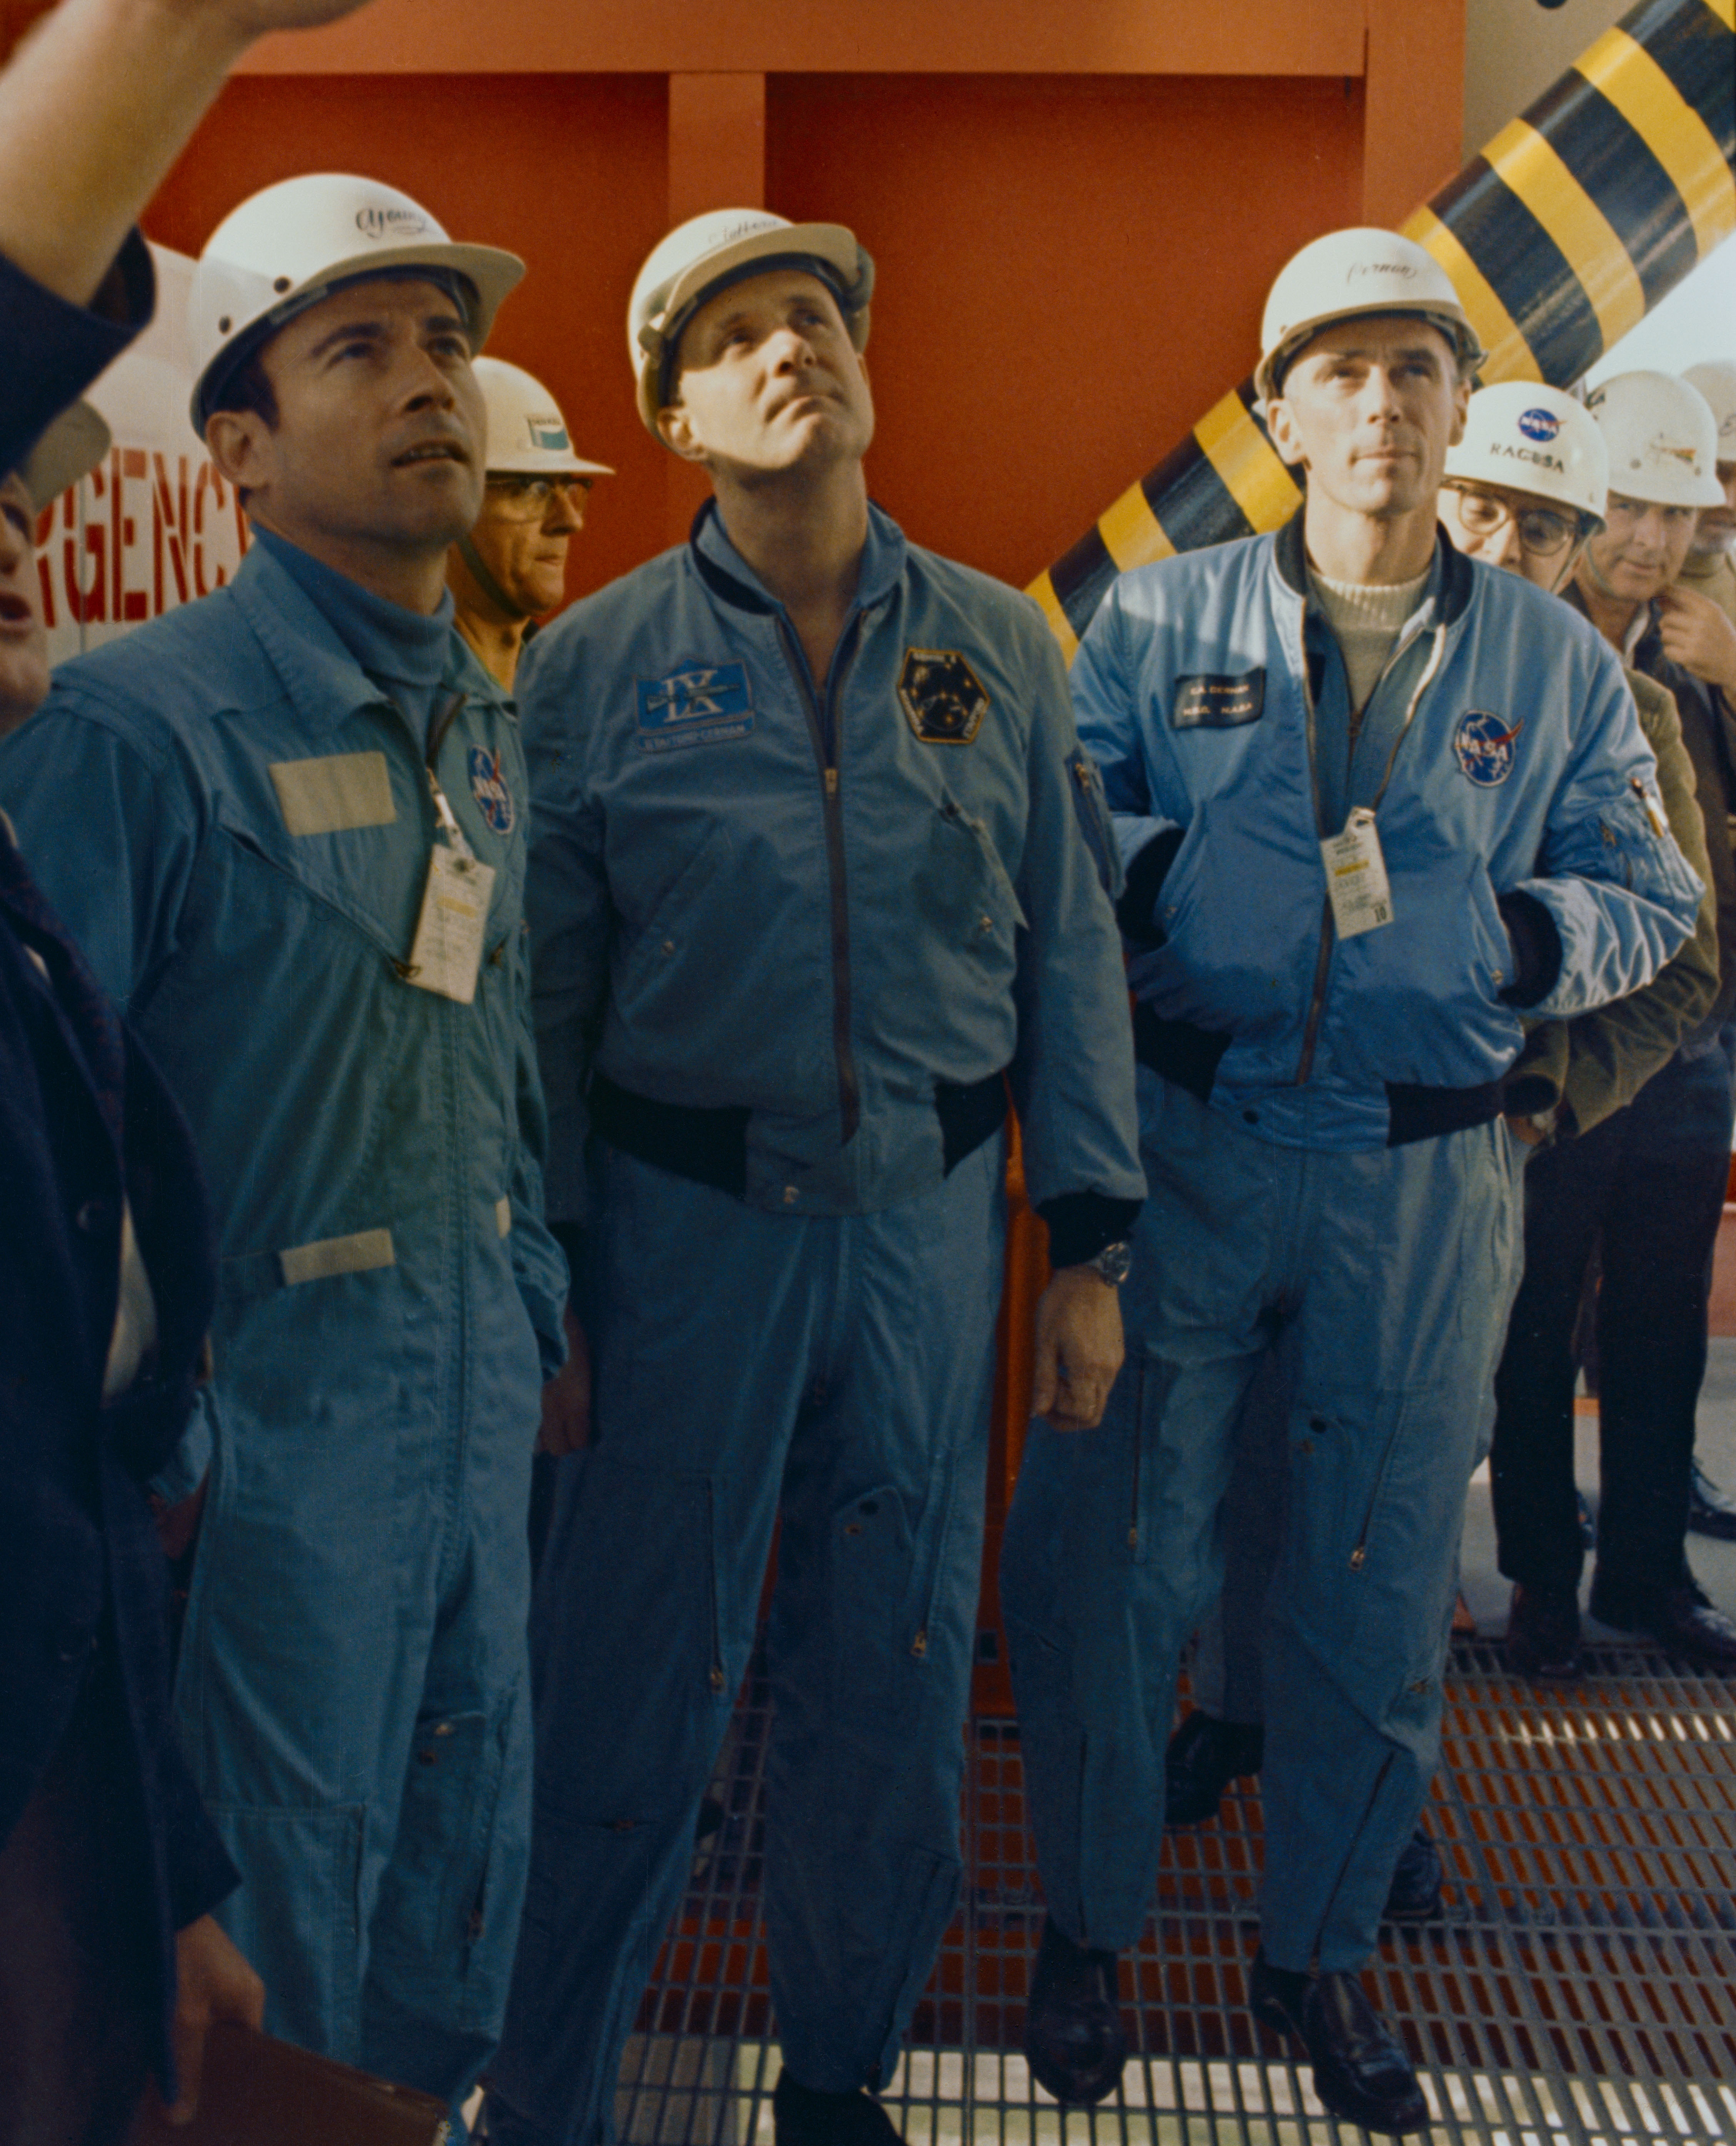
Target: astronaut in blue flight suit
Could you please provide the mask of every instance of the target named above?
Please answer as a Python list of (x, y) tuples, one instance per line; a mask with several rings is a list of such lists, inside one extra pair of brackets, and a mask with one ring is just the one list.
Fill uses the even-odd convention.
[(1115, 2002), (1115, 1954), (1142, 1930), (1158, 1867), (1177, 1655), (1220, 1577), (1217, 1526), (1236, 1417), (1257, 1365), (1275, 1348), (1288, 1385), (1288, 1529), (1269, 1608), (1261, 1936), (1250, 1995), (1256, 2017), (1304, 2040), (1328, 2109), (1394, 2135), (1429, 2122), (1419, 2081), (1357, 1980), (1434, 1763), (1457, 1545), (1467, 1484), (1490, 1432), (1492, 1375), (1517, 1276), (1519, 1150), (1500, 1116), (1499, 1077), (1521, 1046), (1520, 1007), (1541, 1019), (1576, 1014), (1644, 984), (1694, 927), (1701, 888), (1664, 826), (1652, 761), (1614, 655), (1539, 589), (1460, 557), (1435, 532), (1442, 461), (1462, 427), (1476, 342), (1450, 283), (1423, 249), (1387, 232), (1357, 230), (1315, 241), (1284, 271), (1268, 300), (1257, 382), (1278, 452), (1305, 474), (1304, 506), (1286, 528), (1124, 574), (1091, 623), (1071, 675), (1081, 737), (1100, 762), (1128, 871), (1118, 911), (1133, 959), (1143, 1158), (1149, 1185), (1125, 1293), (1129, 1357), (1100, 1430), (1072, 1439), (1034, 1425), (1010, 1519), (1002, 1570), (1026, 1784), (1047, 1909), (1026, 2043), (1037, 2076), (1064, 2100), (1091, 2101), (1114, 2087), (1125, 2050)]
[(531, 1620), (538, 1744), (532, 1879), (488, 2124), (500, 2146), (610, 2139), (621, 2050), (690, 1864), (694, 1817), (747, 1662), (774, 1523), (782, 1520), (768, 1647), (774, 1698), (764, 1864), (773, 2002), (784, 2056), (774, 2109), (781, 2146), (870, 2144), (897, 2135), (866, 2086), (885, 2084), (956, 1899), (961, 1744), (980, 1552), (992, 1339), (1001, 1281), (1005, 1093), (1019, 1105), (1027, 1180), (1058, 1270), (1038, 1314), (1037, 1405), (1071, 1427), (1095, 1422), (1121, 1355), (1115, 1279), (1143, 1186), (1136, 1158), (1127, 997), (1110, 901), (1110, 835), (1094, 767), (1077, 746), (1058, 651), (1034, 605), (984, 576), (916, 547), (866, 497), (861, 467), (874, 417), (861, 364), (871, 264), (845, 229), (727, 210), (684, 224), (652, 254), (635, 291), (629, 330), (644, 422), (714, 482), (690, 541), (572, 609), (532, 645), (521, 681), (536, 822), (529, 886), (539, 1041), (551, 1115), (550, 1210), (583, 1278), (561, 1445), (582, 1442), (581, 1346), (595, 1367), (589, 1445), (562, 1461)]
[(528, 791), (513, 711), (455, 632), (442, 581), (447, 546), (476, 518), (485, 471), (481, 397), (469, 362), (521, 267), (510, 256), (451, 243), (416, 202), (376, 182), (324, 174), (267, 188), (220, 225), (202, 255), (194, 292), (195, 416), (223, 477), (244, 489), (255, 541), (230, 585), (62, 669), (47, 707), (7, 744), (0, 786), (54, 902), (147, 1041), (192, 1125), (213, 1193), (222, 1252), (206, 1406), (163, 1490), (206, 1490), (175, 1704), (192, 1771), (245, 1883), (220, 1914), (266, 1979), (274, 2032), (460, 2103), (492, 2049), (506, 1996), (529, 1845), (526, 1505), (544, 1375), (559, 1365), (565, 1261), (541, 1220), (541, 1122), (521, 910)]

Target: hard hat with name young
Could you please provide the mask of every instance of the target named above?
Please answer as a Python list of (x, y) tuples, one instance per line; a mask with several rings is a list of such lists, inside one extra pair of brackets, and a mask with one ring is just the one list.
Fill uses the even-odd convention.
[(80, 399), (59, 413), (41, 435), (17, 471), (38, 514), (104, 460), (112, 442), (109, 425), (90, 403)]
[(655, 434), (657, 412), (669, 402), (681, 334), (701, 303), (734, 283), (781, 267), (796, 267), (818, 276), (835, 292), (854, 347), (860, 352), (867, 344), (874, 270), (872, 260), (846, 227), (829, 223), (795, 224), (767, 211), (721, 208), (688, 220), (665, 237), (646, 260), (633, 286), (628, 310), (627, 339), (641, 419)]
[(287, 322), (346, 283), (421, 269), (449, 290), (463, 312), (474, 352), (485, 343), (499, 304), (525, 273), (523, 262), (500, 248), (452, 242), (436, 220), (410, 197), (377, 181), (345, 174), (320, 173), (282, 181), (251, 197), (224, 219), (207, 242), (196, 267), (190, 304), (190, 326), (197, 374), (191, 404), (193, 425), (202, 436), (215, 399), (231, 373)]
[(1724, 492), (1716, 475), (1718, 423), (1704, 397), (1688, 381), (1659, 371), (1638, 370), (1610, 377), (1589, 393), (1588, 407), (1602, 431), (1609, 458), (1609, 492), (1647, 504), (1689, 508), (1724, 506)]
[(1508, 382), (1484, 387), (1470, 397), (1463, 437), (1446, 453), (1445, 477), (1526, 492), (1590, 517), (1603, 527), (1608, 483), (1608, 455), (1600, 427), (1580, 403), (1561, 390), (1533, 382)]
[(1719, 463), (1736, 462), (1736, 362), (1717, 360), (1690, 366), (1684, 370), (1681, 377), (1699, 392), (1710, 407), (1718, 427), (1717, 459)]
[(612, 475), (613, 468), (581, 457), (573, 448), (566, 422), (551, 393), (527, 371), (503, 360), (482, 356), (475, 361), (474, 373), (484, 395), (487, 424), (486, 471), (491, 475), (569, 476)]
[(1372, 315), (1416, 315), (1435, 325), (1454, 347), (1462, 372), (1472, 371), (1484, 354), (1449, 275), (1423, 247), (1398, 234), (1378, 228), (1358, 227), (1329, 233), (1304, 247), (1281, 269), (1268, 296), (1262, 321), (1260, 359), (1253, 379), (1262, 402), (1279, 396), (1288, 363), (1317, 332), (1337, 321)]

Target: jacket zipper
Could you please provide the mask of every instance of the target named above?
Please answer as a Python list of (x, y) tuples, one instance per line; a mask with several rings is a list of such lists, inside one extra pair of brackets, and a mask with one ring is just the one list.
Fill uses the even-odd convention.
[(859, 1127), (861, 1114), (860, 1089), (851, 1035), (850, 935), (839, 765), (838, 714), (841, 692), (854, 660), (861, 616), (854, 613), (833, 657), (827, 680), (824, 721), (805, 656), (781, 616), (776, 621), (786, 664), (801, 691), (821, 779), (823, 812), (828, 856), (831, 938), (833, 967), (832, 1031), (838, 1081), (841, 1144), (848, 1144)]
[[(1323, 904), (1320, 941), (1295, 1085), (1304, 1085), (1311, 1076), (1323, 1012), (1331, 953), (1334, 940), (1330, 896)], [(1411, 728), (1423, 694), (1433, 680), (1443, 657), (1446, 626), (1443, 623), (1434, 629), (1434, 648), (1414, 691), (1372, 804), (1377, 811), (1393, 775), (1398, 753)], [(1316, 711), (1306, 655), (1306, 602), (1304, 599), (1300, 637), (1309, 774), (1315, 801), (1317, 830), (1323, 841), (1329, 832), (1321, 824), (1316, 763)], [(1364, 712), (1412, 641), (1407, 641), (1393, 652), (1364, 704)]]

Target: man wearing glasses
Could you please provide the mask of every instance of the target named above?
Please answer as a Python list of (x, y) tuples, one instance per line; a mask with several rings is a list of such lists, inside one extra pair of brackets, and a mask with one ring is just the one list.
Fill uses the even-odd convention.
[(573, 449), (566, 422), (549, 391), (531, 374), (504, 361), (481, 357), (472, 368), (484, 394), (487, 418), (487, 474), (482, 511), (470, 533), (456, 541), (449, 556), (446, 578), (455, 604), (454, 623), (480, 661), (505, 691), (511, 692), (526, 639), (564, 601), (566, 560), (571, 538), (583, 525), (586, 501), (595, 477), (614, 473), (609, 467), (581, 458)]
[[(1588, 1262), (1600, 1232), (1604, 1260), (1598, 1303), (1601, 1490), (1591, 1614), (1619, 1628), (1641, 1630), (1703, 1668), (1736, 1668), (1736, 1622), (1709, 1605), (1686, 1565), (1685, 1538), (1697, 1396), (1704, 1370), (1710, 1258), (1725, 1192), (1733, 1125), (1728, 1023), (1736, 996), (1736, 873), (1731, 864), (1731, 719), (1736, 692), (1736, 631), (1709, 601), (1671, 602), (1701, 508), (1719, 506), (1714, 416), (1690, 384), (1660, 372), (1633, 372), (1607, 382), (1591, 398), (1614, 478), (1604, 527), (1587, 541), (1565, 594), (1643, 677), (1674, 696), (1694, 773), (1717, 909), (1722, 986), (1710, 1010), (1634, 1100), (1584, 1137), (1536, 1156), (1526, 1177), (1526, 1268), (1499, 1373), (1492, 1469), (1500, 1568), (1516, 1584), (1506, 1643), (1512, 1667), (1529, 1675), (1569, 1679), (1580, 1673), (1579, 1588), (1583, 1554), (1572, 1482), (1573, 1335)], [(1544, 536), (1534, 506), (1514, 517), (1529, 549)], [(1486, 520), (1489, 506), (1468, 492), (1456, 508)]]

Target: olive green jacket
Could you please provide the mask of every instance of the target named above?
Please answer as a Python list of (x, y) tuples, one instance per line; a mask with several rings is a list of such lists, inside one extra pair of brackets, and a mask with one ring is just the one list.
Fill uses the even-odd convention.
[[(1657, 758), (1660, 793), (1669, 825), (1684, 855), (1706, 888), (1694, 933), (1648, 986), (1594, 1012), (1534, 1027), (1504, 1081), (1504, 1107), (1509, 1115), (1554, 1115), (1558, 1138), (1583, 1133), (1633, 1100), (1644, 1083), (1668, 1061), (1684, 1037), (1705, 1018), (1719, 996), (1719, 910), (1736, 910), (1736, 867), (1726, 840), (1716, 861), (1709, 855), (1706, 825), (1696, 793), (1696, 764), (1687, 746), (1674, 696), (1652, 679), (1630, 669), (1627, 674), (1644, 731)], [(1717, 797), (1722, 783), (1710, 764), (1699, 773)], [(1726, 819), (1721, 809), (1714, 815), (1721, 835)]]

